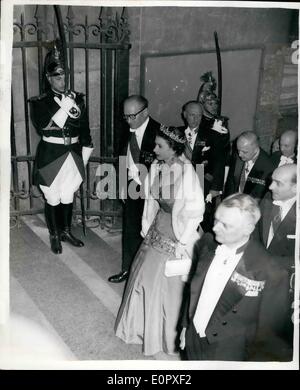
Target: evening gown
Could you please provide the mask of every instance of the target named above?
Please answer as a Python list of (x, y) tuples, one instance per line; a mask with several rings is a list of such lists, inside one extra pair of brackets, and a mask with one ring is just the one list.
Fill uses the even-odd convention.
[(175, 245), (176, 239), (172, 227), (172, 210), (174, 203), (174, 185), (169, 185), (169, 197), (161, 198), (164, 193), (160, 185), (156, 199), (159, 203), (160, 207), (155, 219), (141, 245), (133, 262), (121, 305), (118, 314), (115, 327), (116, 335), (125, 342), (131, 344), (142, 344), (144, 355), (153, 355), (162, 351), (169, 354), (175, 354), (178, 350), (176, 343), (177, 335), (177, 327), (182, 299), (184, 284), (180, 276), (166, 277), (164, 273), (166, 260), (175, 258)]

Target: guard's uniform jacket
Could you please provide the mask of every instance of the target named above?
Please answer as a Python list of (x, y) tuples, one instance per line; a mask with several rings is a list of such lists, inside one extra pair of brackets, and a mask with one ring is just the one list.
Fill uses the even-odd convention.
[[(71, 153), (82, 178), (84, 181), (85, 172), (82, 157), (82, 146), (90, 146), (91, 142), (89, 123), (82, 93), (76, 93), (75, 101), (81, 112), (80, 116), (75, 119), (68, 117), (63, 128), (59, 128), (51, 119), (56, 112), (61, 108), (55, 101), (53, 97), (57, 96), (61, 100), (61, 95), (51, 90), (46, 93), (30, 99), (30, 111), (32, 123), (42, 138), (37, 148), (33, 176), (33, 181), (35, 185), (39, 185), (50, 186), (57, 175), (67, 157)], [(65, 139), (65, 143), (54, 143), (46, 141), (47, 137), (53, 137)], [(76, 138), (78, 136), (78, 142), (75, 142)]]
[(199, 137), (197, 137), (194, 148), (192, 158), (192, 162), (195, 164), (204, 164), (205, 194), (207, 194), (210, 190), (221, 191), (223, 190), (225, 166), (228, 162), (228, 157), (230, 153), (230, 141), (229, 130), (225, 135), (211, 129), (216, 119), (212, 118), (209, 118), (203, 115), (199, 128)]

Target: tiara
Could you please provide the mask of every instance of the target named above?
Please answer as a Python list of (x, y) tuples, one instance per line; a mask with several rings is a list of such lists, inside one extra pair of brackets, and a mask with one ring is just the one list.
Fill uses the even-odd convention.
[(169, 130), (169, 127), (162, 124), (160, 126), (160, 131), (173, 140), (179, 143), (185, 144), (186, 140), (173, 133), (173, 132)]

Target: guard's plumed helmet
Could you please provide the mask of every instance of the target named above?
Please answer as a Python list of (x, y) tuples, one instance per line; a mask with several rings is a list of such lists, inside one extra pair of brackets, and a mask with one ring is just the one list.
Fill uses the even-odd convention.
[(52, 46), (50, 50), (47, 54), (45, 58), (44, 69), (46, 75), (51, 77), (52, 76), (62, 75), (65, 74), (65, 65), (63, 57), (62, 46), (60, 40), (56, 39), (55, 41), (51, 42), (50, 46)]
[(200, 88), (198, 93), (197, 100), (201, 103), (203, 104), (208, 94), (215, 94), (216, 86), (216, 81), (214, 77), (213, 76), (211, 71), (209, 71), (202, 75), (200, 79), (203, 83)]

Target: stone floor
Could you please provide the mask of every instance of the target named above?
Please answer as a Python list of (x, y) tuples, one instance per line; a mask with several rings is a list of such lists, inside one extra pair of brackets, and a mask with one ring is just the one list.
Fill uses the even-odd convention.
[[(10, 246), (10, 287), (11, 329), (15, 329), (15, 341), (19, 348), (18, 357), (25, 353), (27, 359), (36, 359), (43, 349), (43, 354), (55, 354), (65, 360), (78, 361), (143, 360), (151, 362), (158, 360), (179, 361), (179, 357), (166, 355), (161, 353), (152, 357), (144, 357), (141, 345), (127, 345), (114, 335), (114, 324), (125, 284), (111, 284), (106, 280), (110, 275), (119, 272), (121, 259), (121, 233), (110, 233), (100, 227), (88, 228), (86, 238), (78, 226), (73, 229), (76, 236), (85, 242), (84, 248), (76, 248), (64, 243), (62, 255), (54, 255), (49, 248), (49, 237), (42, 215), (21, 217), (20, 226), (11, 229)], [(33, 355), (38, 350), (38, 355)]]

